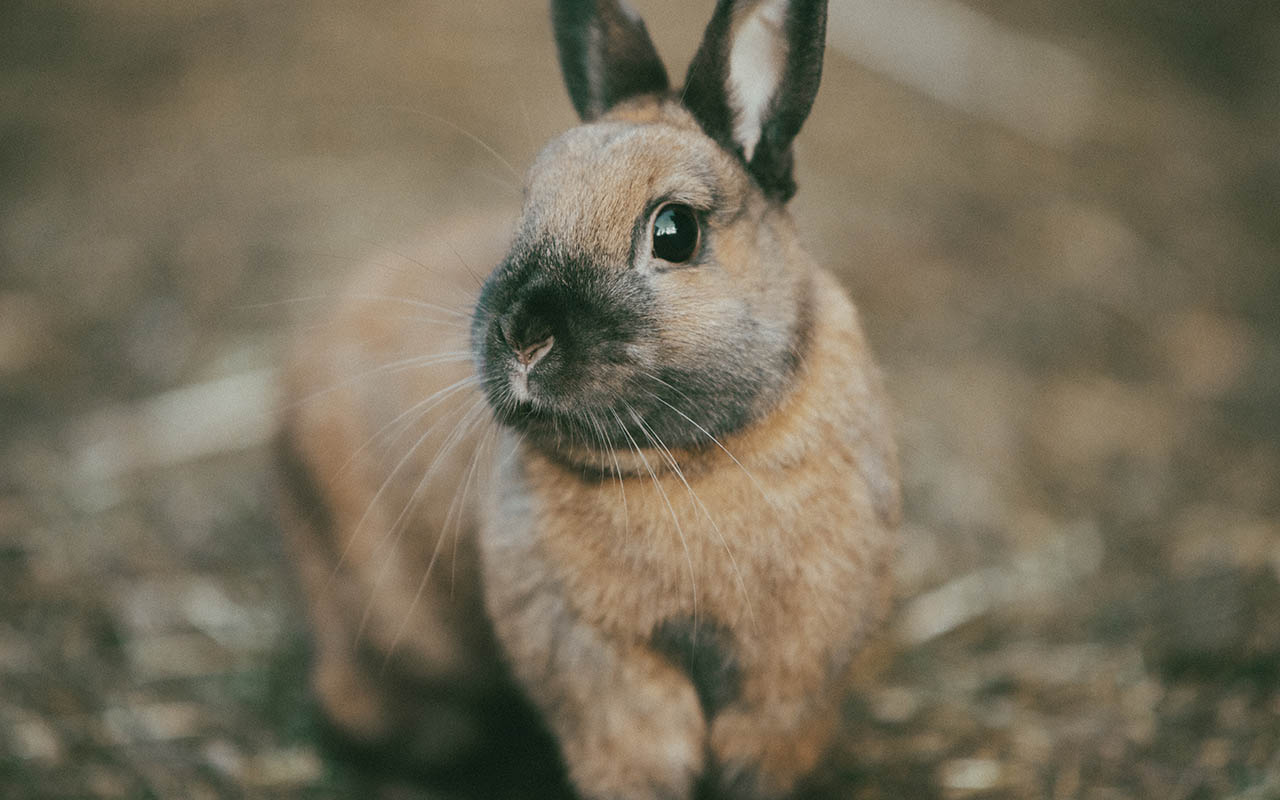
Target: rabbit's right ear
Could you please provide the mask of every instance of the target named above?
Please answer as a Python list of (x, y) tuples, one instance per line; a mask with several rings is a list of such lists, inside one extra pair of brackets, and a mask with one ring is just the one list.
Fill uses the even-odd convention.
[(766, 195), (784, 202), (794, 194), (791, 143), (808, 115), (820, 83), (825, 40), (827, 0), (719, 0), (687, 75), (682, 100), (708, 134), (730, 152), (737, 153)]
[(667, 73), (649, 37), (643, 21), (623, 0), (552, 0), (552, 20), (562, 72), (574, 107), (585, 122), (595, 119), (620, 101), (637, 95), (666, 92), (668, 86)]

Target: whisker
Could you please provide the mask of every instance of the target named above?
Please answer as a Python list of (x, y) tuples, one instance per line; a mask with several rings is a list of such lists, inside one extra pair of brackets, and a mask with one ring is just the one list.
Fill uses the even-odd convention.
[(587, 410), (586, 415), (596, 430), (601, 449), (608, 452), (613, 462), (617, 482), (624, 512), (624, 537), (629, 536), (629, 511), (622, 468), (614, 450), (609, 444), (603, 423)]
[[(349, 555), (350, 551), (373, 510), (376, 506), (381, 497), (396, 475), (428, 438), (436, 426), (429, 427), (415, 442), (388, 474), (370, 500), (361, 516), (349, 535), (330, 575), (326, 590), (328, 590)], [(379, 549), (377, 544), (374, 549)]]
[(706, 506), (691, 485), (675, 457), (656, 432), (624, 401), (625, 405), (649, 440), (655, 443), (674, 473), (685, 487), (691, 498), (702, 511), (726, 553), (735, 576), (752, 625), (756, 626), (756, 620), (745, 580), (737, 561), (725, 537)]
[[(382, 670), (385, 671), (400, 642), (428, 584), (431, 573), (437, 561), (443, 543), (448, 537), (448, 530), (452, 520), (455, 528), (454, 553), (456, 558), (457, 540), (456, 536), (461, 527), (462, 508), (465, 504), (465, 498), (468, 493), (478, 463), (479, 447), (472, 455), (464, 484), (460, 492), (455, 493), (445, 520), (438, 534), (431, 558), (419, 582), (412, 600), (404, 616), (393, 637), (384, 659)], [(461, 499), (462, 505), (458, 506)]]
[(319, 293), (256, 303), (242, 304), (230, 307), (234, 310), (243, 311), (260, 310), (325, 301), (340, 302), (345, 299), (358, 299), (403, 304), (447, 314), (463, 320), (469, 325), (472, 315), (470, 310), (454, 308), (400, 296), (366, 293)]
[[(428, 327), (422, 328), (423, 338), (431, 337), (439, 344), (458, 348), (468, 346), (471, 336), (470, 325), (458, 320), (433, 318), (420, 313), (400, 313), (395, 315), (383, 314), (379, 316), (381, 320), (405, 321), (411, 325)], [(297, 339), (303, 339), (339, 328), (346, 327), (349, 323), (343, 320), (329, 318), (304, 324), (298, 323), (290, 324), (287, 328), (289, 335)], [(345, 336), (347, 332), (343, 331), (338, 335)]]
[[(386, 424), (372, 435), (363, 445), (355, 451), (337, 468), (336, 473), (340, 475), (366, 448), (391, 428), (408, 416), (417, 412), (415, 419), (420, 419), (434, 407), (445, 400), (449, 396), (478, 383), (478, 379), (474, 375), (466, 377), (418, 402)], [(412, 427), (412, 421), (393, 437), (398, 438), (405, 428)]]
[[(483, 406), (483, 399), (477, 399), (458, 421), (450, 435), (438, 450), (435, 457), (411, 494), (403, 509), (374, 548), (375, 552), (386, 546), (387, 552), (371, 590), (371, 595), (356, 631), (357, 640), (362, 636), (372, 612), (375, 597), (385, 577), (387, 569), (406, 529), (412, 512), (416, 511), (421, 501), (422, 493), (446, 454), (461, 441), (479, 416), (473, 417), (474, 412)], [(430, 564), (435, 563), (443, 537), (439, 537)]]
[(516, 180), (516, 185), (511, 186), (515, 189), (523, 179), (514, 167), (499, 153), (495, 149), (472, 132), (443, 117), (419, 109), (398, 105), (379, 104), (372, 107), (383, 110), (391, 110), (421, 116), (447, 126), (466, 137), (482, 148), (504, 166)]
[(408, 298), (386, 295), (360, 293), (347, 296), (357, 299), (376, 300), (406, 304), (414, 307), (427, 309), (450, 315), (470, 322), (472, 315), (469, 311), (463, 311), (437, 304)]
[(271, 309), (284, 306), (315, 302), (323, 300), (338, 300), (340, 296), (331, 294), (314, 294), (302, 296), (285, 298), (279, 300), (253, 303), (237, 304), (229, 307), (234, 311), (247, 311)]
[[(497, 428), (490, 417), (490, 425), (481, 444), (476, 449), (472, 459), (480, 458), (483, 463), (488, 463), (492, 461), (492, 447), (497, 435)], [(456, 582), (456, 573), (458, 549), (461, 533), (460, 523), (455, 529), (450, 575), (450, 594), (451, 598), (455, 596)]]
[(465, 260), (455, 246), (448, 240), (439, 234), (435, 234), (435, 238), (446, 246), (451, 252), (455, 258), (472, 278), (476, 284), (478, 288), (483, 288), (483, 281), (472, 268), (469, 263)]
[[(418, 267), (428, 273), (433, 277), (439, 276), (442, 272), (439, 268), (413, 257), (382, 242), (364, 237), (354, 236), (358, 239), (394, 255)], [(431, 231), (432, 236), (440, 243), (445, 245), (454, 255), (480, 287), (481, 282), (453, 245), (437, 232)]]
[(661, 495), (669, 511), (684, 550), (686, 557), (692, 592), (693, 636), (696, 640), (698, 620), (698, 597), (696, 577), (691, 552), (671, 501), (644, 453), (626, 428), (616, 410), (610, 409), (618, 423), (620, 428), (643, 464), (655, 487)]
[(334, 384), (310, 393), (290, 403), (274, 409), (278, 414), (298, 408), (324, 395), (338, 390), (355, 382), (379, 373), (387, 372), (391, 373), (430, 366), (443, 363), (464, 363), (472, 358), (470, 351), (453, 351), (417, 356), (382, 364), (347, 377)]
[[(652, 397), (662, 403), (694, 426), (717, 446), (749, 479), (761, 495), (762, 499), (774, 510), (775, 514), (780, 514), (781, 511), (756, 478), (722, 442), (705, 428), (682, 411), (655, 393), (643, 390)], [(660, 378), (644, 371), (642, 373), (677, 392), (683, 393)]]

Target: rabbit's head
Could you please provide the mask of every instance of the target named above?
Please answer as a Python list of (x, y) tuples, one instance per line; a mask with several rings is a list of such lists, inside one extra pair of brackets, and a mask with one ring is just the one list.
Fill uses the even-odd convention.
[(793, 193), (791, 143), (813, 104), (820, 77), (826, 14), (826, 0), (719, 0), (682, 90), (672, 90), (643, 23), (621, 0), (554, 0), (553, 19), (564, 79), (583, 123), (553, 140), (536, 159), (527, 180), (523, 212), (510, 253), (484, 284), (473, 321), (473, 347), (487, 397), (499, 420), (523, 432), (540, 446), (626, 449), (631, 444), (694, 447), (740, 428), (774, 407), (804, 357), (808, 337), (811, 263), (800, 247), (784, 205)]

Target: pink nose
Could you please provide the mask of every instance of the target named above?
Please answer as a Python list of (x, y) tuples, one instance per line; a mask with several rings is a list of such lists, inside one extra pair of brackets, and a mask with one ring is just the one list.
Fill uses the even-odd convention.
[(541, 341), (523, 348), (513, 348), (517, 359), (526, 371), (530, 369), (548, 353), (554, 344), (554, 336), (548, 336)]

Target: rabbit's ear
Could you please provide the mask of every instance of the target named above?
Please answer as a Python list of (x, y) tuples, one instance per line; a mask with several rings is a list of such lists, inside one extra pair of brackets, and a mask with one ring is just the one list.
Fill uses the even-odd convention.
[(827, 0), (719, 0), (687, 75), (683, 101), (709, 135), (730, 151), (738, 153), (767, 196), (783, 201), (794, 195), (791, 144), (809, 113), (820, 82), (824, 49)]
[(552, 0), (552, 19), (561, 67), (571, 99), (580, 117), (586, 122), (598, 117), (620, 101), (637, 95), (665, 92), (668, 87), (667, 73), (649, 37), (643, 21), (623, 0)]

